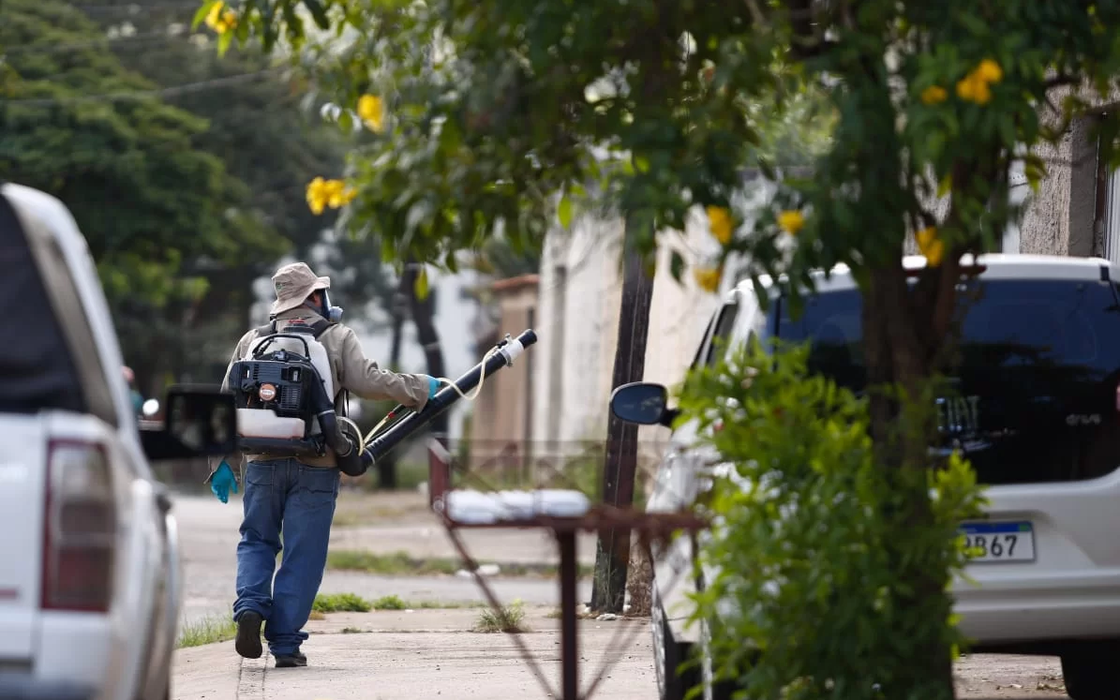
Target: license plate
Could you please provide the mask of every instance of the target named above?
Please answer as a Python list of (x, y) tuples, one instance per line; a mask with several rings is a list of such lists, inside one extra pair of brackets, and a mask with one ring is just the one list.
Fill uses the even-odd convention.
[(1006, 521), (1002, 522), (967, 523), (962, 525), (960, 530), (966, 539), (966, 546), (971, 552), (970, 563), (1015, 562), (1030, 562), (1035, 560), (1034, 535), (1032, 523), (1023, 521)]

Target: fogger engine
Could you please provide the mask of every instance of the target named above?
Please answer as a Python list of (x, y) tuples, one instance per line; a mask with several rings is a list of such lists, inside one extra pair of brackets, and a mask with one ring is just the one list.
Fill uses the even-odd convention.
[(332, 450), (343, 473), (356, 476), (366, 472), (371, 460), (361, 458), (361, 438), (356, 427), (345, 419), (345, 394), (335, 393), (327, 352), (317, 338), (331, 325), (324, 322), (308, 327), (291, 327), (276, 333), (275, 322), (252, 344), (244, 357), (232, 364), (227, 383), (234, 394), (238, 415), (238, 439), (240, 448), (244, 453), (283, 457), (321, 457)]

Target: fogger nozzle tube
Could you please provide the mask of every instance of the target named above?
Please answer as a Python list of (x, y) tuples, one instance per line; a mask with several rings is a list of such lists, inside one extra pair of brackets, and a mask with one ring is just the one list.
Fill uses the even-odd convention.
[(406, 416), (375, 437), (366, 447), (362, 458), (375, 462), (411, 435), (445, 411), (465, 394), (476, 388), (483, 379), (512, 364), (525, 350), (538, 340), (533, 329), (527, 329), (515, 338), (508, 337), (495, 346), (496, 352), (490, 352), (483, 360), (457, 379), (454, 387), (446, 386), (428, 401), (423, 410)]

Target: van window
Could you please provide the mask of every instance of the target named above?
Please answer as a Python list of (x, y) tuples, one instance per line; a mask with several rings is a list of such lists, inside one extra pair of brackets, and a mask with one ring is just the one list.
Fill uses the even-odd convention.
[(724, 305), (720, 310), (715, 320), (711, 336), (704, 351), (704, 365), (709, 367), (714, 366), (726, 351), (726, 345), (734, 325), (739, 309), (739, 305), (733, 302)]
[[(990, 484), (1029, 483), (1096, 478), (1120, 467), (1120, 433), (1114, 427), (1119, 417), (1115, 402), (1120, 374), (1120, 307), (1114, 287), (1094, 282), (1051, 280), (972, 280), (959, 294), (958, 320), (962, 335), (948, 372), (956, 391), (937, 401), (943, 449), (961, 449), (971, 461), (982, 482)], [(858, 290), (822, 293), (810, 301), (800, 319), (781, 318), (781, 337), (795, 341), (812, 339), (811, 368), (858, 392), (867, 384), (862, 350), (861, 299)]]

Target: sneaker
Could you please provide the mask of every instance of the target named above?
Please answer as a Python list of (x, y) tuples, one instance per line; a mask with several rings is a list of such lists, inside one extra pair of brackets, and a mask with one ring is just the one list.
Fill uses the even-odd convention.
[(292, 653), (294, 654), (280, 655), (275, 656), (275, 668), (284, 668), (303, 667), (307, 666), (307, 661), (306, 656), (299, 652)]
[(235, 648), (238, 654), (244, 658), (253, 659), (261, 658), (263, 652), (260, 634), (263, 620), (261, 615), (252, 611), (246, 611), (240, 615), (237, 621), (237, 633), (235, 643)]

